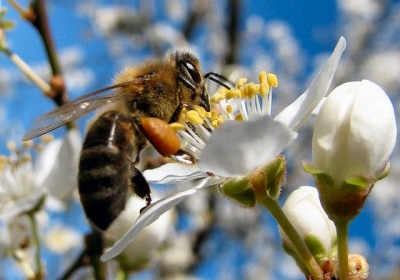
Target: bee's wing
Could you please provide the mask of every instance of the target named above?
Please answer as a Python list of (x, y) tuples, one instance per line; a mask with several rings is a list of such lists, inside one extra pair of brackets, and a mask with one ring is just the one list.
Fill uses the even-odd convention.
[(110, 90), (116, 88), (134, 85), (138, 85), (143, 83), (143, 79), (137, 78), (131, 80), (131, 81), (106, 87), (93, 92), (76, 99), (50, 112), (43, 115), (35, 120), (33, 127), (25, 134), (22, 140), (24, 141), (29, 140), (49, 132), (60, 127), (89, 113), (94, 110), (117, 101), (119, 98)]

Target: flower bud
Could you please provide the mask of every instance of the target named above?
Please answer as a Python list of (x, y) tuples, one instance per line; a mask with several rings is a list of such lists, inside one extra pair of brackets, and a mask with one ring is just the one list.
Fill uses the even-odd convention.
[(344, 220), (353, 220), (361, 210), (374, 183), (387, 175), (389, 171), (389, 157), (395, 144), (397, 131), (393, 105), (384, 91), (377, 85), (367, 80), (362, 81), (345, 83), (333, 90), (326, 100), (317, 116), (312, 143), (313, 165), (303, 164), (305, 171), (314, 175), (316, 185), (320, 194), (321, 203), (331, 220), (335, 221)]
[(349, 280), (364, 280), (368, 279), (369, 273), (369, 265), (366, 259), (362, 255), (356, 254), (349, 254), (348, 256), (349, 272)]
[(387, 163), (396, 141), (397, 132), (393, 105), (384, 91), (376, 84), (367, 80), (363, 80), (359, 82), (349, 82), (341, 85), (332, 91), (323, 105), (317, 117), (314, 132), (312, 145), (313, 159), (313, 164), (315, 168), (329, 175), (339, 184), (347, 179), (356, 175), (366, 175), (374, 178), (379, 175)]
[[(327, 261), (331, 259), (336, 252), (336, 233), (334, 223), (328, 218), (321, 205), (318, 196), (318, 192), (316, 188), (308, 186), (302, 186), (290, 195), (284, 205), (282, 210), (305, 242), (307, 246), (319, 265), (321, 266)], [(300, 268), (305, 272), (302, 264), (291, 241), (280, 227), (279, 230), (283, 242), (283, 246), (286, 252), (295, 258)]]

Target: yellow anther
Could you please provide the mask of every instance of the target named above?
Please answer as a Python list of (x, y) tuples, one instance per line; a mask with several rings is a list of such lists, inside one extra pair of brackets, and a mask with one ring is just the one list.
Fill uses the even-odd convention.
[(203, 124), (203, 119), (200, 117), (198, 112), (194, 110), (191, 110), (186, 113), (186, 116), (188, 120), (189, 121), (194, 124)]
[(22, 162), (25, 163), (32, 161), (30, 160), (32, 159), (30, 154), (24, 154), (22, 158)]
[(247, 84), (246, 83), (245, 90), (247, 94), (247, 97), (251, 99), (252, 98), (259, 92), (259, 85), (257, 84), (255, 84), (252, 82)]
[(16, 143), (13, 141), (8, 141), (6, 145), (8, 149), (12, 151), (16, 149)]
[(208, 112), (206, 110), (204, 116), (205, 114), (205, 118), (211, 118), (211, 112)]
[(210, 102), (215, 104), (219, 104), (218, 103), (226, 98), (224, 94), (222, 94), (219, 92), (215, 93), (210, 99)]
[(43, 143), (47, 143), (51, 142), (54, 138), (51, 134), (45, 134), (47, 135), (43, 135), (41, 138), (41, 140)]
[(236, 115), (235, 118), (236, 121), (243, 121), (243, 117), (240, 113)]
[(221, 95), (226, 95), (226, 94), (228, 90), (228, 89), (224, 87), (220, 87), (222, 88), (219, 88), (218, 93), (223, 94)]
[(247, 99), (248, 97), (248, 86), (245, 86), (248, 84), (245, 84), (241, 89), (241, 95), (243, 99)]
[(227, 105), (226, 108), (226, 112), (227, 110), (228, 114), (231, 114), (233, 111), (233, 109), (231, 105)]
[(44, 147), (44, 145), (40, 143), (38, 144), (36, 144), (34, 148), (35, 148), (36, 151), (40, 153), (41, 152), (43, 151)]
[(260, 94), (263, 98), (267, 96), (269, 92), (269, 86), (267, 82), (264, 82), (260, 84), (260, 88), (259, 90)]
[(241, 91), (237, 89), (231, 89), (227, 91), (226, 95), (226, 99), (228, 100), (232, 98), (241, 98)]
[(261, 71), (259, 74), (259, 80), (260, 84), (268, 82), (267, 74), (266, 71)]
[(223, 117), (221, 116), (223, 115), (219, 115), (217, 119), (218, 125), (222, 124), (224, 121)]
[(272, 73), (268, 73), (267, 76), (268, 83), (270, 87), (278, 87), (278, 79), (276, 75)]
[(33, 145), (33, 141), (31, 140), (27, 140), (29, 141), (22, 141), (22, 144), (25, 149), (31, 148)]
[(0, 155), (0, 163), (7, 163), (8, 161), (8, 157), (4, 156), (5, 155)]
[(181, 115), (182, 114), (186, 115), (187, 111), (188, 111), (187, 108), (183, 107), (181, 111)]
[(180, 130), (184, 130), (185, 128), (184, 124), (176, 122), (169, 124), (170, 127), (176, 131)]
[(217, 128), (218, 126), (218, 120), (216, 119), (214, 119), (211, 123), (214, 128)]
[(240, 78), (238, 79), (236, 84), (237, 88), (241, 88), (240, 87), (245, 85), (247, 82), (247, 78)]
[(218, 116), (216, 115), (218, 115), (216, 110), (211, 110), (210, 114), (211, 112), (211, 118), (214, 119)]
[(200, 106), (196, 106), (194, 107), (197, 112), (202, 119), (203, 119), (207, 116), (205, 116), (206, 112), (204, 108)]

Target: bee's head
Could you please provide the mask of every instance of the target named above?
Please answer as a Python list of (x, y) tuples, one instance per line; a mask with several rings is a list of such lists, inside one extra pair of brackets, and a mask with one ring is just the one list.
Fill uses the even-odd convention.
[(195, 56), (187, 52), (176, 52), (171, 55), (176, 64), (177, 70), (177, 76), (178, 82), (182, 83), (184, 87), (181, 87), (182, 103), (185, 103), (194, 105), (198, 105), (202, 107), (207, 111), (210, 112), (210, 107), (208, 91), (201, 69), (199, 61)]

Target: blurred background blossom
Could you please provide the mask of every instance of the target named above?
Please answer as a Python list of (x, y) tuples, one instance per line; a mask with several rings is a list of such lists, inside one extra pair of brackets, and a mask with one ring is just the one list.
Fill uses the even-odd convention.
[[(185, 49), (199, 56), (204, 70), (220, 73), (234, 80), (240, 76), (256, 77), (262, 69), (278, 75), (279, 86), (274, 92), (274, 111), (279, 112), (307, 88), (312, 78), (329, 56), (339, 37), (344, 36), (347, 41), (347, 47), (342, 57), (331, 88), (348, 81), (367, 79), (379, 84), (387, 93), (394, 105), (397, 118), (400, 107), (400, 46), (400, 0), (326, 1), (253, 1), (169, 0), (159, 1), (93, 0), (89, 1), (57, 0), (47, 2), (48, 16), (61, 62), (70, 100), (74, 98), (110, 84), (115, 74), (126, 66), (137, 64), (149, 56), (160, 55), (171, 49)], [(155, 264), (135, 275), (135, 279), (147, 279), (181, 277), (204, 279), (304, 279), (293, 260), (283, 253), (276, 224), (270, 215), (261, 208), (246, 210), (225, 199), (214, 189), (200, 192), (177, 206), (177, 216), (174, 229), (161, 248), (164, 253)], [(363, 211), (350, 226), (350, 251), (364, 254), (370, 265), (370, 279), (397, 279), (400, 265), (400, 198), (398, 194), (398, 179), (400, 175), (400, 149), (397, 145), (391, 159), (392, 172), (387, 179), (377, 183)], [(41, 94), (40, 90), (27, 80), (5, 55), (0, 54), (0, 154), (10, 155), (5, 143), (11, 140), (18, 143), (35, 118), (56, 107), (52, 101)], [(40, 217), (39, 232), (47, 240), (43, 244), (42, 256), (47, 268), (47, 279), (59, 278), (79, 254), (83, 247), (82, 239), (77, 237), (89, 232), (89, 228), (78, 202), (76, 194), (72, 194), (55, 207), (46, 207)], [(16, 22), (16, 27), (6, 34), (8, 46), (27, 63), (44, 79), (48, 80), (50, 71), (40, 39), (29, 23), (23, 21), (7, 1), (0, 1), (0, 6), (7, 9), (6, 17)], [(299, 130), (298, 140), (285, 151), (288, 162), (288, 178), (281, 197), (282, 203), (291, 191), (299, 185), (312, 184), (312, 178), (301, 168), (301, 159), (311, 160), (312, 121)], [(5, 256), (0, 263), (1, 279), (24, 279), (18, 266)], [(78, 122), (81, 134), (85, 133), (87, 118), (83, 118)], [(54, 239), (71, 244), (69, 250), (55, 245)], [(9, 241), (1, 239), (0, 248), (4, 255)], [(56, 138), (62, 138), (66, 130), (60, 129), (53, 133)], [(211, 93), (218, 88), (215, 84), (209, 83)], [(26, 8), (28, 0), (21, 0), (20, 4)], [(172, 189), (161, 189), (166, 193), (177, 192)], [(8, 226), (2, 223), (2, 231)]]

